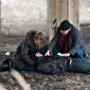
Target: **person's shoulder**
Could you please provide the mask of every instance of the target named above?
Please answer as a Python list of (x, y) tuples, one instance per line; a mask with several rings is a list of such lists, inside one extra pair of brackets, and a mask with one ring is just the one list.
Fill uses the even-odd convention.
[(57, 37), (60, 35), (60, 30), (58, 29), (54, 36)]
[(19, 45), (20, 47), (25, 46), (27, 45), (27, 41), (28, 40), (25, 39), (21, 40), (21, 41)]
[(78, 32), (79, 33), (80, 32), (78, 28), (73, 25), (71, 27), (71, 31), (74, 32)]

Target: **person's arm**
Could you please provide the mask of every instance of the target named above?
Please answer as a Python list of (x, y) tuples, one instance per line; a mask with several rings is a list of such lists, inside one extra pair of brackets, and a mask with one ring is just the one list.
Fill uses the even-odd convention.
[(50, 50), (47, 50), (47, 51), (44, 56), (51, 56)]
[(53, 37), (49, 43), (48, 46), (49, 50), (52, 51), (55, 46), (59, 35), (58, 36), (59, 32), (58, 31), (55, 35), (54, 37), (53, 35)]
[(74, 45), (70, 51), (70, 54), (73, 55), (77, 52), (76, 51), (80, 46), (81, 40), (81, 36), (79, 31), (77, 30), (75, 30), (73, 34)]
[(57, 53), (58, 56), (63, 57), (69, 57), (70, 55), (70, 53), (66, 53), (62, 54), (63, 53)]
[(34, 56), (38, 57), (42, 57), (44, 55), (38, 52), (34, 54), (36, 55)]
[(34, 65), (35, 63), (30, 57), (28, 54), (29, 50), (29, 48), (25, 42), (24, 42), (22, 46), (21, 47), (21, 57), (23, 57), (24, 62), (28, 63), (29, 64)]

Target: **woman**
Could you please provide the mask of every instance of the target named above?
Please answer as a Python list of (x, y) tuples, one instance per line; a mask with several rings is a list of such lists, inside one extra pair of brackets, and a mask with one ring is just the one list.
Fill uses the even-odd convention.
[(39, 56), (37, 55), (41, 56), (43, 55), (37, 52), (39, 52), (39, 48), (44, 44), (45, 40), (45, 39), (42, 33), (37, 31), (32, 30), (28, 32), (27, 33), (25, 40), (22, 41), (18, 47), (16, 51), (15, 60), (15, 68), (18, 70), (22, 70), (31, 71), (35, 70), (36, 64), (37, 66), (37, 61), (38, 57), (35, 56)]

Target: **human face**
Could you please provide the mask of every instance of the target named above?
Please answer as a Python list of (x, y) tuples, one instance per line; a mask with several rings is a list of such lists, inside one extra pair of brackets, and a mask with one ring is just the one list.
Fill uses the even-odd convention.
[(62, 29), (61, 32), (63, 35), (67, 35), (71, 29), (71, 28), (68, 29), (63, 31)]
[(41, 46), (42, 40), (40, 39), (34, 39), (34, 41), (35, 45), (39, 48)]

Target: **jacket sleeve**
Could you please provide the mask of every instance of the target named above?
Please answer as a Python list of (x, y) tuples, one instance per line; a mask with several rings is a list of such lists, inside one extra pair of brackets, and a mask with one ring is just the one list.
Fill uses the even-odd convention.
[(26, 45), (25, 41), (21, 47), (21, 55), (24, 61), (25, 62), (31, 65), (34, 65), (35, 64), (34, 60), (31, 59), (28, 53), (29, 52), (29, 48), (27, 44)]
[(58, 31), (51, 40), (48, 45), (49, 50), (52, 51), (54, 48), (58, 39)]
[(70, 49), (70, 54), (74, 55), (79, 47), (80, 47), (81, 41), (81, 37), (80, 32), (76, 29), (75, 31), (74, 29), (73, 36), (74, 44), (71, 50)]

